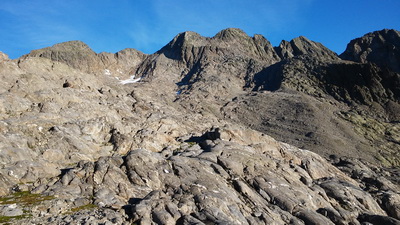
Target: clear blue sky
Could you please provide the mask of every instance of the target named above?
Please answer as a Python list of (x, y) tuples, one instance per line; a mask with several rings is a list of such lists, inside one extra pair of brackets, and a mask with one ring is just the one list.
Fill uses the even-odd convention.
[(248, 35), (262, 34), (275, 46), (279, 45), (281, 40), (290, 40), (301, 35), (315, 41), (320, 42), (337, 53), (342, 53), (350, 40), (369, 32), (386, 28), (400, 30), (400, 0), (252, 0), (124, 0), (0, 0), (0, 50), (7, 54), (12, 58), (16, 58), (33, 50), (69, 40), (80, 40), (86, 43), (96, 52), (116, 52), (125, 48), (134, 48), (147, 53), (153, 53), (165, 45), (177, 34), (184, 31), (194, 31), (204, 36), (213, 36), (219, 31), (229, 27), (242, 28)]

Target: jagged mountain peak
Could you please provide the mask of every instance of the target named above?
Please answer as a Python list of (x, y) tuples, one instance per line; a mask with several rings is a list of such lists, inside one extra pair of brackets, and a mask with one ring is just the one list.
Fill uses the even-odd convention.
[(195, 32), (190, 31), (186, 31), (178, 34), (165, 46), (156, 53), (161, 54), (165, 54), (167, 57), (177, 59), (182, 59), (182, 51), (187, 48), (190, 47), (198, 47), (203, 46), (208, 44), (206, 43), (208, 38), (204, 37), (199, 34)]
[(396, 30), (392, 29), (384, 29), (382, 30), (368, 33), (361, 37), (353, 40), (348, 44), (346, 50), (339, 56), (343, 59), (364, 63), (371, 62), (383, 67), (386, 67), (396, 72), (400, 72), (400, 32)]
[(290, 41), (294, 49), (296, 55), (309, 54), (316, 54), (319, 56), (327, 55), (329, 56), (336, 57), (336, 54), (330, 50), (320, 43), (312, 41), (307, 38), (303, 36), (301, 36)]
[[(117, 224), (400, 224), (400, 198), (398, 170), (381, 166), (399, 166), (400, 132), (400, 74), (369, 63), (365, 64), (342, 60), (322, 45), (301, 36), (290, 41), (283, 41), (275, 50), (262, 35), (249, 36), (241, 30), (231, 28), (222, 31), (213, 37), (204, 37), (194, 32), (182, 32), (156, 54), (146, 55), (133, 49), (126, 49), (116, 53), (95, 53), (83, 42), (76, 41), (61, 43), (48, 48), (36, 50), (27, 59), (1, 61), (4, 57), (0, 53), (0, 187), (0, 216), (6, 223), (27, 224), (104, 223), (108, 221)], [(114, 78), (129, 75), (131, 79), (118, 81)], [(39, 204), (25, 204), (25, 197), (35, 201)], [(275, 141), (270, 135), (286, 143)]]
[(174, 39), (166, 46), (171, 46), (171, 48), (176, 47), (181, 47), (187, 45), (195, 45), (199, 43), (197, 42), (202, 42), (207, 39), (206, 38), (195, 32), (191, 31), (185, 31), (187, 32), (183, 32), (174, 37)]
[(238, 28), (227, 28), (217, 33), (214, 37), (216, 39), (228, 40), (240, 38), (250, 38), (244, 31)]
[(217, 42), (221, 40), (226, 41), (238, 39), (252, 39), (245, 32), (240, 29), (236, 28), (227, 28), (217, 33), (214, 37), (210, 38), (202, 36), (198, 33), (191, 31), (187, 31), (180, 33), (173, 38), (166, 46), (162, 48), (159, 52), (163, 52), (168, 49), (184, 48), (190, 46), (198, 47), (208, 45), (210, 40), (217, 41)]
[(362, 42), (366, 44), (370, 44), (372, 40), (388, 41), (393, 42), (400, 38), (400, 32), (394, 29), (382, 29), (382, 30), (370, 32), (366, 34), (361, 37), (354, 39), (350, 42), (350, 44), (355, 41), (358, 41), (362, 40)]
[[(201, 55), (216, 56), (218, 55), (224, 59), (227, 55), (234, 56), (239, 56), (247, 58), (253, 58), (256, 60), (264, 61), (268, 64), (274, 63), (280, 60), (279, 56), (275, 52), (270, 42), (263, 36), (258, 34), (253, 37), (246, 34), (243, 30), (236, 28), (229, 28), (222, 30), (212, 37), (206, 37), (194, 32), (184, 32), (179, 34), (171, 41), (159, 51), (156, 53), (163, 54), (169, 58), (186, 61), (192, 63), (197, 59), (201, 59)], [(222, 55), (226, 55), (223, 58)]]
[(338, 59), (337, 54), (330, 50), (326, 47), (320, 43), (312, 41), (307, 38), (303, 36), (299, 36), (299, 37), (292, 39), (290, 42), (283, 40), (278, 47), (275, 48), (275, 50), (282, 59), (286, 59), (301, 55), (310, 55), (324, 59)]

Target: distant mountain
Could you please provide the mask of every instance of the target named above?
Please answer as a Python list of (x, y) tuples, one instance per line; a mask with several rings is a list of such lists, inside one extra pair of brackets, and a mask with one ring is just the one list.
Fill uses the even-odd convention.
[(321, 44), (301, 36), (274, 47), (263, 35), (249, 36), (240, 29), (231, 28), (220, 31), (213, 37), (204, 37), (194, 32), (182, 32), (154, 54), (147, 55), (133, 49), (125, 49), (116, 53), (96, 53), (82, 41), (71, 41), (32, 51), (19, 59), (11, 60), (0, 51), (0, 196), (0, 223), (41, 224), (237, 224), (400, 224), (400, 156), (400, 75), (399, 32), (394, 30), (376, 31), (351, 41), (344, 52), (339, 56)]

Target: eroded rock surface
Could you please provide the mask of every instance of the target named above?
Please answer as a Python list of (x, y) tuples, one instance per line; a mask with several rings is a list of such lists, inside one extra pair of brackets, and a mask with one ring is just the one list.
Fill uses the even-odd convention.
[[(249, 36), (239, 29), (226, 29), (211, 37), (205, 37), (193, 32), (183, 32), (155, 54), (145, 55), (131, 48), (115, 53), (96, 53), (80, 41), (67, 42), (34, 51), (16, 60), (9, 60), (6, 55), (0, 54), (0, 193), (0, 222), (24, 224), (223, 224), (398, 224), (400, 219), (400, 203), (398, 171), (400, 143), (399, 112), (399, 76), (391, 50), (376, 44), (376, 39), (395, 45), (397, 31), (386, 30), (369, 34), (359, 40), (367, 40), (367, 55), (350, 48), (345, 52), (364, 55), (366, 61), (355, 59), (343, 60), (321, 44), (302, 37), (283, 42), (275, 48), (261, 35)], [(387, 58), (391, 65), (380, 65), (373, 54)], [(355, 47), (361, 41), (353, 41)]]
[(348, 45), (345, 51), (339, 56), (342, 58), (348, 60), (364, 63), (371, 62), (383, 67), (386, 67), (396, 72), (400, 72), (399, 59), (400, 61), (400, 32), (396, 30), (390, 29), (384, 29), (384, 30), (372, 32), (367, 34), (362, 37), (352, 40)]
[[(65, 171), (58, 181), (42, 184), (43, 194), (53, 196), (65, 201), (64, 208), (57, 209), (60, 214), (67, 212), (71, 208), (92, 202), (102, 208), (111, 208), (117, 210), (126, 210), (128, 221), (144, 224), (206, 223), (231, 224), (360, 224), (360, 218), (369, 221), (367, 215), (388, 218), (385, 212), (371, 194), (365, 192), (357, 182), (344, 174), (321, 157), (309, 151), (298, 149), (286, 144), (278, 142), (269, 137), (250, 130), (246, 131), (250, 138), (242, 141), (240, 134), (242, 128), (224, 128), (221, 132), (222, 139), (208, 140), (204, 138), (190, 146), (180, 148), (174, 151), (165, 150), (159, 153), (138, 149), (130, 152), (125, 156), (103, 157), (95, 162), (80, 161), (76, 166)], [(400, 196), (386, 189), (381, 189), (380, 194), (392, 199), (385, 204), (393, 204)], [(44, 215), (42, 220), (60, 220)], [(394, 216), (395, 209), (390, 207), (390, 216)], [(35, 222), (37, 218), (25, 221)]]

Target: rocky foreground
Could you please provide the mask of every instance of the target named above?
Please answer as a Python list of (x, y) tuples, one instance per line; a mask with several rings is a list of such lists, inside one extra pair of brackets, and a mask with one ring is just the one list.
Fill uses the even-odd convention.
[(400, 224), (400, 192), (398, 178), (400, 139), (400, 69), (400, 32), (393, 30), (377, 31), (351, 41), (344, 53), (339, 56), (322, 45), (301, 37), (274, 47), (261, 35), (250, 37), (239, 29), (227, 29), (210, 38), (191, 32), (181, 33), (155, 54), (147, 55), (132, 49), (126, 49), (114, 54), (93, 52), (87, 45), (79, 41), (67, 42), (34, 51), (16, 60), (10, 60), (4, 53), (0, 57), (0, 206), (0, 222), (14, 224)]

